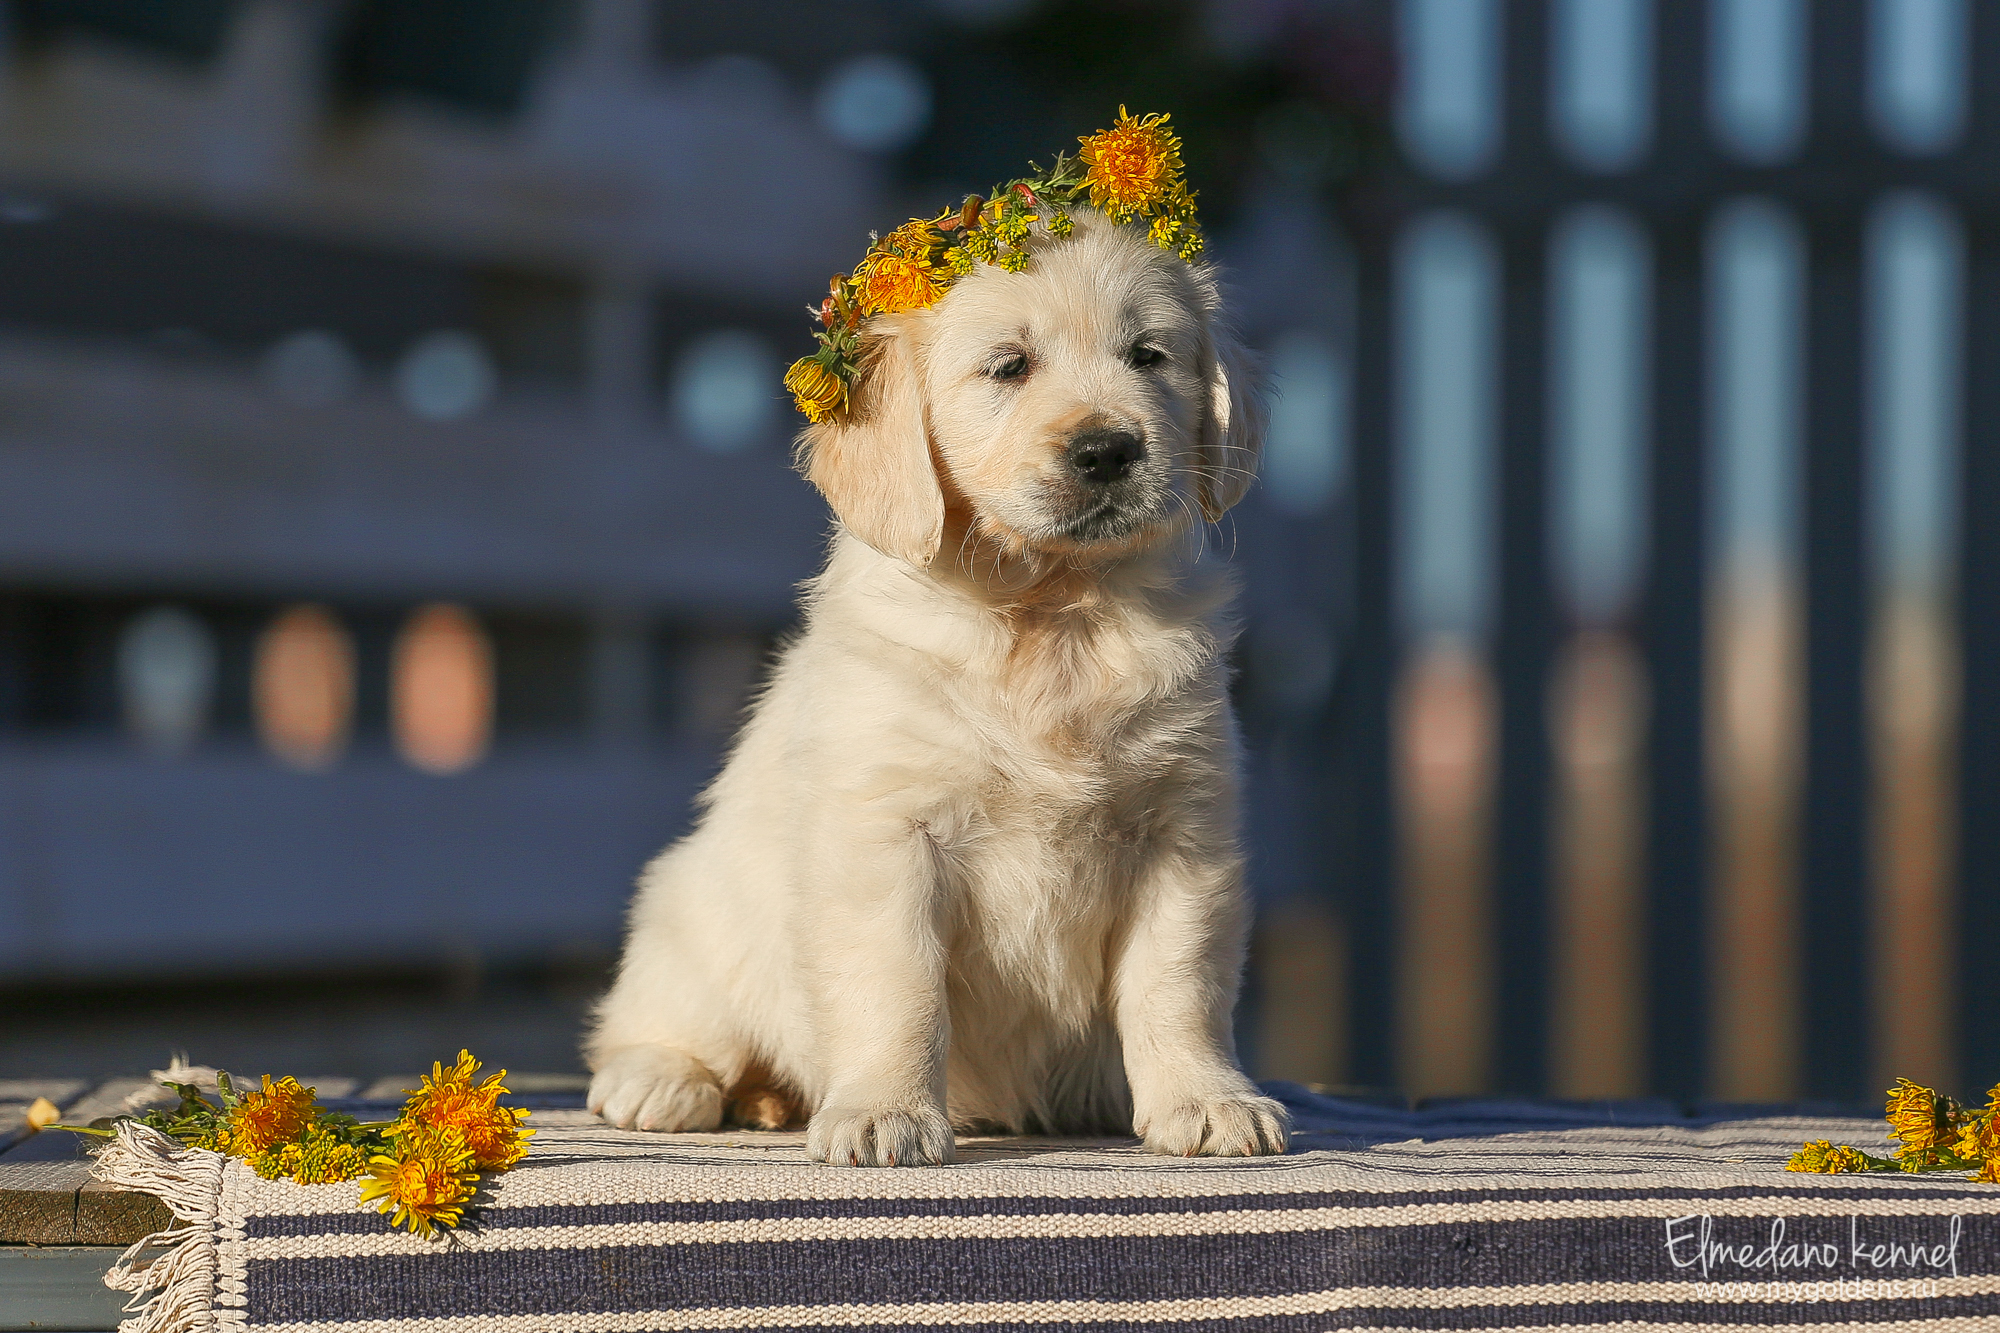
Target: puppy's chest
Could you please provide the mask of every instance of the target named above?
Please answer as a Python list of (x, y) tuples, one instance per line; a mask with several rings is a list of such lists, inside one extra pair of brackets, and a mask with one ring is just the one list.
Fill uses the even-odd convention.
[(979, 805), (988, 825), (1021, 827), (1052, 839), (1067, 834), (1119, 837), (1135, 831), (1160, 788), (1175, 781), (1212, 748), (1221, 695), (1209, 671), (1185, 669), (1188, 658), (1176, 654), (1181, 671), (1104, 634), (1096, 639), (1058, 645), (1038, 658), (1014, 661), (989, 689), (970, 690), (965, 705), (973, 728), (981, 737), (977, 777)]

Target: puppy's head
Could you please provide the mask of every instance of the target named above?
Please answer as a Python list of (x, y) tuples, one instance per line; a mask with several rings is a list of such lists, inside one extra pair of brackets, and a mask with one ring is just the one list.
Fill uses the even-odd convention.
[(1019, 274), (982, 264), (929, 309), (877, 317), (864, 329), (864, 353), (848, 413), (808, 428), (800, 438), (801, 465), (851, 533), (884, 553), (927, 567), (940, 549), (949, 497), (977, 536), (1018, 552), (1112, 555), (1152, 545), (1184, 530), (1197, 516), (1212, 522), (1242, 497), (1253, 475), (1264, 418), (1248, 364), (1222, 325), (1213, 275), (1149, 243), (1144, 228), (1111, 225), (1088, 210), (1078, 210), (1070, 237), (1036, 236), (1031, 266)]

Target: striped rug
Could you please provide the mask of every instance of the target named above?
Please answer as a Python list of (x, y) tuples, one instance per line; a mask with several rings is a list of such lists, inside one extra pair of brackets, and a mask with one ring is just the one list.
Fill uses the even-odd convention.
[(1876, 1144), (1881, 1122), (1783, 1117), (1684, 1119), (1668, 1108), (1629, 1105), (1583, 1108), (1467, 1103), (1412, 1113), (1334, 1101), (1281, 1087), (1302, 1128), (1286, 1158), (1178, 1160), (1147, 1156), (1130, 1141), (962, 1139), (960, 1162), (939, 1168), (862, 1170), (811, 1163), (797, 1134), (648, 1135), (610, 1130), (580, 1110), (538, 1110), (532, 1155), (495, 1182), (476, 1219), (446, 1243), (419, 1240), (356, 1208), (354, 1189), (260, 1181), (241, 1164), (125, 1134), (99, 1167), (111, 1180), (160, 1192), (185, 1221), (165, 1262), (126, 1278), (154, 1302), (125, 1327), (149, 1331), (281, 1329), (291, 1333), (635, 1333), (690, 1329), (1252, 1330), (1413, 1329), (2000, 1329), (2000, 1189), (1946, 1176), (1815, 1177), (1784, 1172), (1783, 1160), (1806, 1137)]

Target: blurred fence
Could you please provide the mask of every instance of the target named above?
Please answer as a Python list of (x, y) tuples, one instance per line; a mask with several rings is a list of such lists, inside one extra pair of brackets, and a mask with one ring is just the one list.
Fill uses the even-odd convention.
[[(51, 979), (177, 967), (605, 948), (637, 862), (675, 830), (816, 547), (823, 511), (786, 467), (777, 369), (806, 336), (798, 304), (866, 233), (1058, 143), (1077, 101), (1157, 96), (1187, 130), (1239, 314), (1279, 384), (1262, 483), (1224, 533), (1247, 578), (1240, 695), (1251, 758), (1250, 846), (1261, 908), (1246, 1029), (1260, 1073), (1412, 1090), (1861, 1098), (1896, 1073), (1981, 1089), (2000, 1068), (2000, 592), (2000, 413), (2000, 1), (1982, 0), (1197, 0), (1136, 10), (1084, 0), (862, 5), (836, 19), (804, 0), (735, 7), (630, 0), (453, 2), (15, 0), (0, 15), (0, 977)], [(1393, 146), (1376, 121), (1394, 69)]]
[(1358, 273), (1352, 521), (1354, 598), (1332, 738), (1345, 774), (1327, 793), (1349, 958), (1350, 1079), (1439, 1094), (1502, 1087), (1588, 1097), (1660, 1091), (1726, 1099), (1865, 1098), (1895, 1074), (1984, 1089), (2000, 1071), (1993, 949), (2000, 941), (2000, 652), (1993, 392), (2000, 383), (2000, 258), (1994, 228), (2000, 147), (2000, 5), (1969, 0), (1554, 0), (1404, 0), (1393, 8), (1402, 70), (1396, 126), (1408, 165), (1351, 217)]

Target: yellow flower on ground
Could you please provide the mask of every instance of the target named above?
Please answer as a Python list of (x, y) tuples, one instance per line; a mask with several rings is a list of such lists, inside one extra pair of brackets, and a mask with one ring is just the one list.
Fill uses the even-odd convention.
[(504, 1069), (475, 1084), (481, 1065), (463, 1050), (456, 1065), (448, 1072), (439, 1063), (407, 1101), (401, 1123), (388, 1132), (398, 1136), (429, 1131), (456, 1133), (472, 1151), (475, 1164), (480, 1170), (504, 1170), (519, 1161), (527, 1152), (525, 1141), (534, 1131), (519, 1128), (529, 1111), (500, 1106), (497, 1099), (506, 1092)]
[(190, 1146), (226, 1154), (231, 1152), (232, 1136), (226, 1122), (220, 1122), (197, 1135), (191, 1142)]
[(796, 408), (813, 424), (843, 410), (847, 400), (847, 385), (816, 358), (808, 357), (796, 361), (786, 372), (783, 382), (785, 388), (793, 394)]
[(1954, 1150), (1957, 1156), (1968, 1161), (1981, 1162), (1981, 1169), (1971, 1179), (1991, 1183), (2000, 1183), (2000, 1085), (1990, 1090), (1988, 1104), (1979, 1114), (1966, 1117), (1959, 1130)]
[(1914, 1160), (1938, 1148), (1952, 1146), (1958, 1138), (1961, 1119), (1952, 1100), (1937, 1091), (1899, 1078), (1896, 1086), (1888, 1091), (1885, 1115), (1892, 1134), (1902, 1145), (1895, 1154), (1899, 1159)]
[(315, 1126), (300, 1143), (289, 1145), (283, 1150), (281, 1165), (283, 1173), (302, 1185), (334, 1183), (353, 1179), (367, 1169), (368, 1157), (364, 1151), (323, 1126)]
[(1082, 138), (1079, 156), (1087, 166), (1086, 180), (1091, 205), (1100, 209), (1113, 223), (1124, 223), (1135, 215), (1149, 216), (1180, 181), (1183, 168), (1178, 137), (1173, 132), (1164, 113), (1135, 118), (1121, 105), (1113, 128)]
[(462, 1218), (465, 1204), (473, 1197), (479, 1178), (472, 1149), (456, 1131), (420, 1128), (398, 1135), (391, 1154), (372, 1157), (359, 1188), (361, 1201), (390, 1216), (391, 1226), (406, 1226), (415, 1233), (432, 1236), (437, 1226), (456, 1227)]
[(228, 1144), (222, 1150), (241, 1157), (252, 1158), (297, 1139), (313, 1120), (315, 1091), (300, 1085), (294, 1077), (288, 1075), (275, 1084), (266, 1074), (262, 1080), (262, 1089), (244, 1093), (229, 1113)]
[(1826, 1140), (1808, 1142), (1788, 1161), (1786, 1169), (1790, 1171), (1835, 1174), (1865, 1170), (1869, 1167), (1863, 1154), (1853, 1147), (1836, 1147)]

